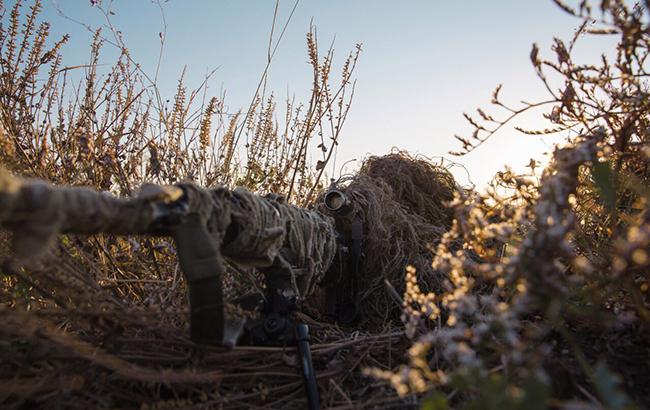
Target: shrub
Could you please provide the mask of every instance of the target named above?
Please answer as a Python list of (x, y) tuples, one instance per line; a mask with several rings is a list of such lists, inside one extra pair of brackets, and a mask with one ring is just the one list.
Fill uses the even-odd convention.
[[(545, 169), (539, 184), (507, 171), (498, 175), (495, 183), (511, 188), (507, 198), (490, 189), (485, 195), (459, 193), (451, 204), (455, 212), (454, 224), (434, 253), (433, 268), (447, 275), (445, 292), (424, 294), (415, 286), (420, 279), (413, 268), (408, 268), (404, 302), (408, 333), (416, 335), (408, 354), (409, 362), (394, 372), (368, 368), (368, 373), (390, 382), (399, 394), (428, 393), (424, 408), (444, 408), (452, 403), (464, 408), (534, 408), (590, 406), (625, 409), (633, 406), (631, 398), (648, 407), (648, 379), (641, 368), (648, 360), (648, 298), (650, 226), (649, 198), (649, 98), (645, 63), (649, 55), (647, 7), (638, 4), (632, 7), (622, 1), (601, 1), (598, 14), (585, 0), (576, 9), (556, 0), (563, 10), (583, 21), (570, 43), (554, 39), (555, 60), (543, 60), (535, 44), (530, 55), (533, 67), (550, 98), (513, 109), (499, 98), (500, 85), (494, 92), (492, 104), (507, 112), (504, 120), (479, 108), (480, 119), (465, 115), (476, 131), (469, 138), (458, 137), (463, 146), (458, 156), (471, 151), (523, 112), (547, 106), (544, 116), (555, 126), (542, 130), (518, 130), (531, 136), (563, 132), (568, 135), (565, 146), (555, 150), (551, 165)], [(598, 63), (577, 64), (571, 55), (576, 42), (602, 35), (619, 36), (612, 62), (605, 54)], [(458, 239), (484, 257), (481, 263), (469, 259), (464, 251), (454, 251), (451, 244)], [(494, 240), (507, 244), (507, 255), (499, 260), (484, 244)]]

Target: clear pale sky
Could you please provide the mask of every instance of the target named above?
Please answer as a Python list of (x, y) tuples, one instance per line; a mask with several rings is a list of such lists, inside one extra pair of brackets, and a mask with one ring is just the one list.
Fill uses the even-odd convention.
[[(396, 147), (431, 157), (443, 156), (465, 165), (473, 182), (480, 187), (507, 163), (521, 171), (531, 157), (539, 159), (562, 137), (529, 137), (507, 129), (469, 155), (459, 158), (450, 156), (447, 151), (461, 148), (452, 134), (468, 134), (471, 130), (462, 117), (462, 111), (472, 111), (477, 107), (489, 108), (492, 89), (503, 82), (502, 100), (515, 103), (521, 100), (533, 101), (544, 97), (543, 87), (536, 79), (528, 58), (533, 42), (537, 42), (545, 56), (551, 56), (550, 45), (554, 35), (568, 41), (580, 22), (561, 11), (549, 0), (529, 0), (403, 1), (301, 0), (270, 69), (270, 87), (280, 99), (293, 94), (299, 99), (307, 96), (311, 85), (305, 46), (305, 35), (312, 20), (317, 29), (321, 48), (326, 48), (335, 37), (336, 61), (341, 62), (357, 42), (363, 43), (363, 52), (356, 72), (357, 84), (356, 95), (340, 143), (338, 163), (372, 154), (381, 155)], [(208, 87), (217, 96), (222, 88), (227, 92), (226, 101), (232, 111), (249, 104), (265, 65), (269, 33), (275, 4), (273, 0), (172, 0), (163, 4), (167, 25), (166, 45), (160, 81), (163, 92), (171, 99), (183, 67), (187, 66), (186, 78), (189, 88), (198, 87), (207, 71), (220, 67)], [(121, 31), (132, 54), (148, 72), (152, 72), (158, 57), (159, 33), (163, 28), (159, 8), (149, 0), (115, 0), (112, 22)], [(103, 23), (103, 16), (85, 0), (44, 0), (44, 18), (52, 22), (52, 32), (56, 37), (68, 32), (72, 37), (64, 51), (64, 64), (74, 65), (87, 63), (91, 34), (82, 27), (58, 15), (55, 4), (68, 16), (96, 27)], [(280, 0), (279, 24), (283, 26), (295, 0)], [(592, 41), (576, 51), (591, 59), (600, 52)], [(461, 168), (452, 168), (460, 183), (467, 184), (468, 178)], [(527, 117), (521, 125), (531, 128), (541, 123)]]

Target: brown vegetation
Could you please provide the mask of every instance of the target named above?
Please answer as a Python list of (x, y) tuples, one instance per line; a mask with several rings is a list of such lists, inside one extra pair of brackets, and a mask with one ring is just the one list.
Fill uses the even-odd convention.
[[(518, 128), (522, 133), (534, 135), (568, 132), (565, 145), (556, 149), (550, 166), (544, 171), (539, 184), (510, 172), (499, 173), (493, 185), (511, 188), (505, 198), (492, 189), (484, 195), (458, 193), (452, 205), (455, 211), (454, 224), (436, 250), (432, 266), (447, 276), (452, 287), (441, 294), (423, 293), (416, 286), (416, 269), (406, 271), (411, 283), (405, 295), (412, 333), (417, 335), (409, 352), (410, 364), (393, 373), (371, 368), (368, 373), (390, 381), (400, 394), (429, 392), (429, 405), (474, 408), (631, 408), (648, 405), (650, 380), (641, 368), (650, 360), (648, 323), (650, 266), (649, 158), (649, 95), (646, 66), (650, 50), (647, 3), (630, 6), (624, 1), (601, 1), (596, 12), (589, 1), (582, 1), (577, 8), (555, 1), (565, 11), (583, 21), (569, 44), (554, 39), (555, 60), (543, 60), (535, 44), (530, 56), (533, 67), (549, 95), (548, 100), (512, 108), (501, 101), (498, 86), (491, 102), (505, 117), (478, 109), (480, 120), (464, 115), (476, 129), (470, 138), (457, 137), (463, 145), (460, 154), (471, 151), (525, 111), (548, 107), (544, 115), (554, 127), (537, 131)], [(571, 56), (575, 43), (597, 35), (614, 35), (619, 39), (615, 50), (595, 63), (577, 64)], [(478, 262), (453, 249), (456, 240), (488, 258)], [(500, 260), (484, 245), (493, 239), (507, 244), (506, 257)]]
[[(361, 321), (350, 327), (328, 323), (315, 301), (300, 316), (313, 330), (313, 355), (324, 408), (402, 408), (423, 405), (429, 408), (630, 408), (649, 405), (650, 385), (645, 366), (649, 362), (650, 198), (649, 96), (646, 67), (650, 46), (647, 4), (628, 7), (624, 1), (601, 1), (595, 13), (585, 1), (575, 9), (556, 0), (562, 9), (583, 21), (571, 42), (554, 41), (555, 60), (543, 60), (536, 45), (530, 59), (550, 99), (513, 108), (501, 101), (497, 87), (492, 102), (506, 117), (478, 110), (481, 121), (465, 115), (476, 130), (470, 138), (459, 137), (464, 152), (473, 150), (523, 112), (548, 107), (544, 115), (555, 126), (542, 131), (519, 129), (526, 134), (569, 133), (565, 146), (557, 149), (539, 184), (508, 172), (500, 173), (493, 184), (509, 188), (505, 198), (492, 189), (483, 195), (458, 188), (447, 169), (401, 152), (367, 159), (357, 174), (332, 184), (347, 195), (364, 222), (363, 261), (359, 277)], [(120, 59), (106, 75), (98, 74), (98, 56), (105, 39), (97, 32), (87, 67), (64, 67), (59, 51), (67, 39), (49, 44), (47, 23), (38, 23), (39, 2), (35, 1), (24, 17), (22, 1), (3, 13), (0, 74), (0, 164), (17, 174), (41, 177), (58, 184), (85, 185), (130, 196), (142, 182), (172, 183), (189, 178), (204, 186), (242, 186), (254, 192), (284, 194), (289, 202), (325, 211), (320, 200), (323, 172), (337, 145), (353, 95), (352, 75), (360, 46), (347, 58), (339, 85), (331, 85), (332, 49), (321, 59), (314, 30), (307, 35), (308, 54), (313, 70), (312, 96), (306, 105), (287, 102), (284, 123), (277, 124), (276, 99), (259, 91), (247, 112), (225, 113), (223, 99), (202, 97), (202, 89), (188, 92), (181, 78), (171, 108), (164, 103), (153, 80), (140, 70), (122, 43)], [(231, 351), (194, 344), (188, 339), (186, 291), (171, 240), (103, 235), (88, 237), (61, 235), (47, 263), (27, 269), (5, 261), (0, 292), (0, 402), (5, 408), (38, 407), (244, 408), (259, 407), (305, 408), (304, 392), (293, 349), (270, 347), (238, 347)], [(617, 49), (594, 64), (577, 64), (572, 57), (573, 45), (594, 35), (615, 35), (619, 38)], [(231, 264), (225, 286), (230, 299), (260, 285), (260, 273)], [(313, 144), (324, 154), (313, 168), (306, 160)], [(2, 259), (11, 258), (8, 234), (0, 235)], [(81, 69), (85, 79), (72, 91), (68, 77)], [(350, 220), (336, 221), (345, 230)]]

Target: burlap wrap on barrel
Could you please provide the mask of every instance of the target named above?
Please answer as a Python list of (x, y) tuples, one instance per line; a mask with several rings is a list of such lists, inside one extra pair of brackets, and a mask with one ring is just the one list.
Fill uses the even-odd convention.
[(0, 170), (0, 226), (13, 232), (13, 254), (19, 263), (33, 263), (42, 258), (58, 233), (88, 234), (105, 233), (122, 235), (161, 234), (159, 216), (161, 207), (182, 201), (187, 207), (186, 213), (198, 215), (224, 256), (234, 263), (258, 268), (272, 279), (272, 286), (293, 291), (299, 297), (303, 298), (309, 295), (332, 262), (337, 247), (332, 219), (315, 211), (303, 209), (287, 204), (278, 196), (261, 197), (240, 188), (231, 191), (225, 188), (204, 189), (191, 183), (181, 183), (173, 186), (143, 185), (136, 196), (129, 198), (120, 198), (85, 187), (58, 187), (41, 180), (18, 178)]

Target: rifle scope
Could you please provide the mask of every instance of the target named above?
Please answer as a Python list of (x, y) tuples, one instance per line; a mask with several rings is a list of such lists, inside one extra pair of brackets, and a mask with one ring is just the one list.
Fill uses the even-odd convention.
[(348, 214), (352, 211), (352, 207), (350, 202), (346, 195), (342, 192), (334, 189), (327, 192), (325, 196), (324, 201), (325, 206), (329, 211), (340, 214), (344, 215)]

